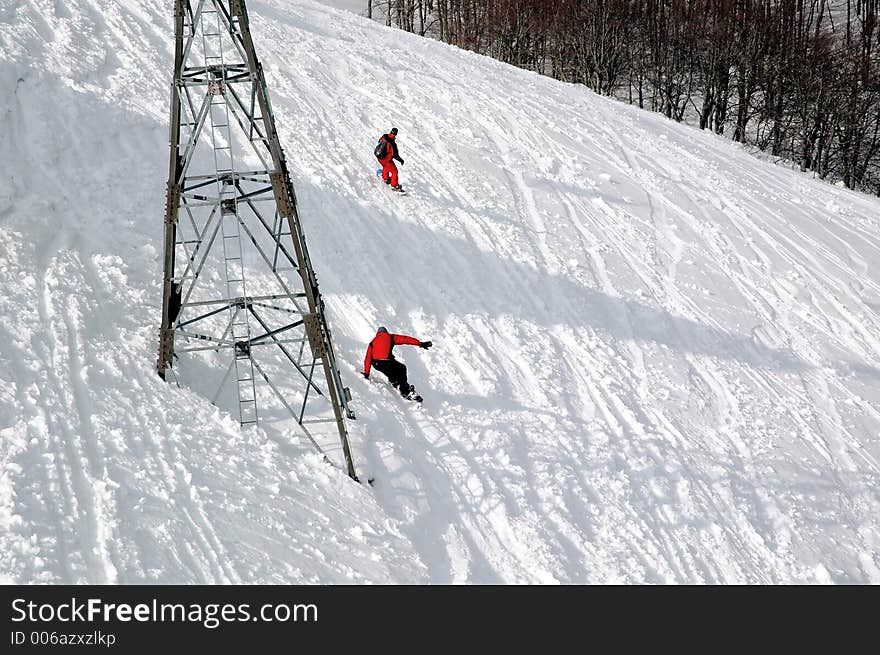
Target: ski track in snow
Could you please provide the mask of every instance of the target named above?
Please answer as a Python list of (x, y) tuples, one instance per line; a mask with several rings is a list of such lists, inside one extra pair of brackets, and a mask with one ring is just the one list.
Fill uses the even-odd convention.
[[(196, 392), (161, 383), (153, 372), (158, 321), (172, 29), (170, 11), (124, 0), (8, 1), (0, 11), (0, 230), (7, 246), (0, 263), (4, 323), (0, 328), (0, 579), (21, 583), (252, 582), (618, 583), (880, 583), (880, 279), (880, 202), (755, 159), (733, 143), (555, 81), (305, 1), (263, 0), (249, 3), (251, 19), (340, 361), (359, 419), (351, 428), (360, 477), (376, 476), (373, 488), (360, 487), (272, 426), (246, 431)], [(365, 344), (379, 324), (435, 342), (430, 351), (398, 347), (425, 404), (420, 408), (397, 398), (378, 373), (366, 382), (359, 375)], [(372, 143), (393, 124), (400, 128), (402, 198), (375, 183)]]

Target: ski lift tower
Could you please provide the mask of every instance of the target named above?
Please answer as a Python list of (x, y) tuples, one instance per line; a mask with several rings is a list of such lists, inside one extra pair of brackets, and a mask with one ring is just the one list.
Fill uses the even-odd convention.
[[(175, 53), (170, 126), (170, 160), (165, 217), (164, 270), (158, 372), (164, 380), (171, 374), (180, 383), (201, 385), (216, 403), (221, 397), (243, 426), (264, 421), (264, 415), (294, 422), (329, 462), (329, 451), (341, 448), (343, 461), (337, 462), (357, 481), (345, 421), (355, 417), (349, 408), (350, 392), (342, 385), (315, 273), (310, 261), (296, 199), (274, 121), (262, 68), (256, 57), (244, 0), (174, 0)], [(194, 359), (192, 381), (178, 371)], [(328, 429), (333, 447), (327, 447)]]

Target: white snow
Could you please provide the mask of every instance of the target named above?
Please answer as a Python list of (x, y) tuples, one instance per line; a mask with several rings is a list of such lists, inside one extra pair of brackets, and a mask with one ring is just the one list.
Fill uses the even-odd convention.
[[(302, 444), (266, 429), (244, 429), (196, 392), (163, 383), (154, 373), (159, 313), (172, 29), (170, 5), (129, 0), (5, 0), (0, 8), (0, 453), (0, 580), (19, 583), (251, 582), (684, 583), (880, 583), (880, 202), (755, 159), (733, 143), (585, 91), (311, 2), (252, 1), (247, 4), (346, 383), (354, 393), (353, 446), (362, 477), (376, 475), (375, 487), (355, 485)], [(397, 398), (379, 376), (360, 378), (365, 345), (379, 324), (435, 343), (431, 351), (397, 347), (426, 403), (420, 409)], [(372, 145), (392, 125), (399, 127), (405, 197), (393, 196), (376, 181)]]

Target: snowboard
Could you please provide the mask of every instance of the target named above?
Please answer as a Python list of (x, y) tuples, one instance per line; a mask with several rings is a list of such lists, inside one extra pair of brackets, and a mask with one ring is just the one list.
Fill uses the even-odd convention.
[[(402, 396), (399, 392), (399, 390), (388, 382), (377, 381), (374, 383), (378, 384), (387, 385), (392, 390), (393, 394), (403, 400), (416, 403), (417, 405), (421, 405), (423, 401), (422, 396), (416, 392), (414, 386), (410, 384), (410, 394), (407, 396)], [(371, 377), (370, 379), (371, 383), (373, 380)]]
[(406, 191), (402, 188), (398, 190), (391, 189), (390, 185), (386, 183), (382, 177), (382, 169), (376, 169), (376, 176), (383, 185), (388, 187), (389, 191), (396, 193), (400, 195), (406, 195)]
[(423, 401), (422, 396), (416, 392), (414, 386), (410, 385), (410, 393), (406, 396), (401, 395), (396, 387), (392, 387), (395, 394), (403, 400), (416, 403), (417, 405), (421, 405)]

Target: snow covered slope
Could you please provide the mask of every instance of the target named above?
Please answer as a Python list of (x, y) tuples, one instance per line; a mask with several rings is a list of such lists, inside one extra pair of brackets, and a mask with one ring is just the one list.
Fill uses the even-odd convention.
[[(564, 84), (310, 2), (252, 1), (248, 5), (345, 378), (355, 394), (354, 448), (360, 470), (377, 478), (374, 489), (357, 486), (282, 435), (242, 429), (196, 393), (162, 384), (153, 372), (159, 311), (171, 32), (169, 8), (127, 0), (5, 1), (0, 9), (0, 285), (0, 575), (14, 582), (303, 582), (880, 582), (880, 202), (751, 158), (732, 143)], [(400, 400), (379, 380), (359, 377), (365, 344), (379, 324), (435, 342), (432, 351), (398, 348), (426, 402), (421, 410)], [(393, 195), (374, 179), (373, 141), (394, 124), (399, 128), (406, 198)]]

